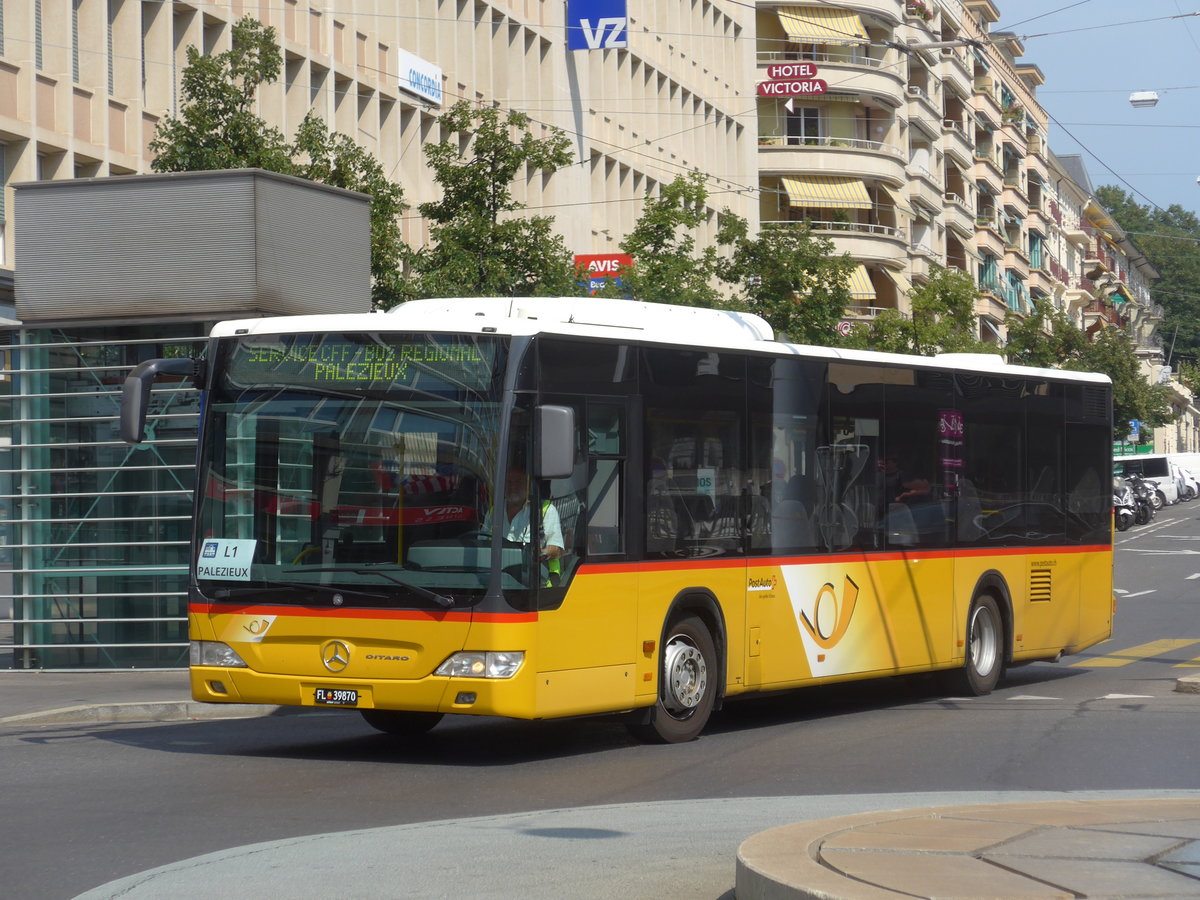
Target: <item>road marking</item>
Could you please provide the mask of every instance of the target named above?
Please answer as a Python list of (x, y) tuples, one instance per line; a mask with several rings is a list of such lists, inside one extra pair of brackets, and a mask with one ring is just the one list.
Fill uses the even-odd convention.
[(1149, 589), (1134, 593), (1126, 593), (1124, 599), (1129, 599), (1145, 595), (1151, 594), (1156, 592), (1156, 589)]
[(1094, 657), (1070, 664), (1073, 667), (1103, 668), (1124, 666), (1136, 661), (1159, 655), (1190, 645), (1200, 643), (1200, 639), (1163, 639), (1132, 647), (1099, 657)]
[(1169, 550), (1150, 549), (1144, 548), (1128, 548), (1128, 552), (1135, 552), (1158, 555), (1200, 555), (1200, 550), (1189, 549), (1189, 548)]
[(1181, 663), (1175, 665), (1174, 668), (1200, 668), (1200, 657)]
[(1006, 698), (1010, 700), (1042, 700), (1057, 701), (1063, 698), (1035, 695), (1018, 695)]
[(1200, 578), (1200, 572), (1187, 576), (1186, 580), (1195, 580)]
[(1106, 700), (1141, 699), (1153, 699), (1152, 695), (1143, 695), (1121, 694), (1118, 693), (1105, 695), (1097, 699)]

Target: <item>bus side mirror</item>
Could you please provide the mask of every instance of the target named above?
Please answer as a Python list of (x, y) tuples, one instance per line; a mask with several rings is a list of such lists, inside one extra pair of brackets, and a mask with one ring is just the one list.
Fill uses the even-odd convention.
[(191, 358), (151, 359), (140, 364), (126, 377), (121, 396), (119, 432), (121, 440), (127, 443), (141, 443), (145, 436), (145, 427), (152, 384), (159, 374), (198, 378), (202, 370), (202, 362)]
[(536, 408), (536, 442), (535, 477), (539, 479), (559, 479), (571, 477), (574, 470), (575, 444), (575, 424), (573, 407), (544, 405)]

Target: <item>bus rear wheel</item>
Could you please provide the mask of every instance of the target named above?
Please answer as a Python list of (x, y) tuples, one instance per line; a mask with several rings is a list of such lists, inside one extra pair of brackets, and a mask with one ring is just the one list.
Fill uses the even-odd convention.
[(1004, 667), (1004, 629), (997, 601), (992, 595), (982, 594), (973, 602), (968, 615), (966, 634), (966, 658), (962, 668), (948, 673), (948, 686), (951, 692), (974, 696), (981, 696), (990, 693), (998, 683)]
[(714, 705), (719, 670), (714, 642), (706, 625), (696, 615), (676, 619), (667, 630), (668, 637), (663, 645), (660, 664), (658, 701), (652, 709), (648, 721), (630, 723), (630, 731), (641, 740), (653, 743), (676, 743), (690, 741), (697, 737), (707, 723)]
[(379, 731), (387, 734), (404, 737), (415, 737), (426, 733), (438, 724), (444, 715), (440, 713), (401, 711), (374, 709), (361, 709), (360, 713), (367, 724)]

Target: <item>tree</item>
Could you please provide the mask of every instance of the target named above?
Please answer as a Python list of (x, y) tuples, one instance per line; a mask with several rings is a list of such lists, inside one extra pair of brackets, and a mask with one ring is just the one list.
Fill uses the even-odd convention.
[(1047, 300), (1034, 300), (1032, 312), (1025, 316), (1009, 313), (1006, 317), (1008, 340), (1004, 349), (1008, 362), (1035, 367), (1060, 367), (1070, 362), (1080, 363), (1085, 357), (1089, 337), (1081, 330), (1060, 310)]
[(194, 45), (186, 48), (187, 64), (181, 78), (182, 108), (180, 117), (165, 116), (148, 148), (156, 155), (151, 168), (157, 172), (201, 171), (255, 167), (277, 172), (291, 172), (292, 165), (285, 136), (251, 111), (259, 85), (274, 83), (281, 71), (282, 57), (273, 29), (247, 16), (234, 23), (230, 50), (206, 57)]
[(764, 226), (756, 238), (750, 239), (746, 221), (737, 216), (726, 216), (718, 235), (718, 244), (731, 248), (731, 256), (717, 262), (717, 274), (724, 281), (737, 287), (732, 304), (763, 317), (777, 333), (799, 342), (827, 346), (838, 342), (837, 324), (852, 301), (848, 283), (856, 262), (847, 255), (835, 256), (833, 240), (815, 236), (807, 223)]
[(885, 351), (928, 356), (943, 352), (994, 352), (994, 347), (979, 340), (977, 336), (975, 306), (980, 293), (972, 278), (964, 272), (934, 265), (927, 282), (909, 291), (911, 315), (907, 317), (897, 310), (885, 309), (870, 322), (856, 326), (845, 341), (848, 346)]
[(642, 213), (631, 232), (619, 245), (622, 251), (632, 257), (633, 265), (625, 269), (598, 294), (612, 296), (632, 295), (636, 300), (700, 307), (718, 307), (722, 305), (722, 297), (714, 285), (717, 265), (717, 252), (712, 246), (698, 252), (694, 231), (707, 221), (705, 177), (699, 173), (679, 176), (661, 188), (658, 197), (647, 198)]
[(1158, 332), (1169, 339), (1168, 362), (1176, 367), (1180, 356), (1195, 360), (1200, 358), (1200, 293), (1196, 287), (1200, 282), (1200, 218), (1175, 203), (1165, 210), (1139, 204), (1126, 192), (1112, 185), (1097, 189), (1097, 197), (1121, 227), (1133, 237), (1139, 249), (1159, 274), (1154, 284), (1154, 296), (1166, 311)]
[(411, 270), (417, 296), (515, 296), (580, 294), (583, 290), (577, 282), (572, 255), (559, 235), (554, 234), (552, 217), (519, 217), (510, 215), (524, 207), (512, 197), (511, 185), (518, 172), (529, 170), (550, 174), (572, 162), (569, 137), (555, 128), (546, 139), (538, 139), (531, 133), (529, 116), (513, 111), (503, 115), (496, 108), (478, 108), (463, 100), (439, 117), (440, 125), (450, 136), (425, 148), (427, 162), (442, 190), (442, 200), (421, 204), (420, 212), (432, 221), (430, 232), (432, 245), (413, 255)]
[(181, 79), (183, 102), (180, 117), (166, 116), (160, 123), (149, 148), (155, 155), (152, 171), (167, 172), (258, 168), (371, 194), (371, 242), (372, 298), (375, 308), (389, 308), (405, 296), (402, 268), (407, 252), (401, 239), (398, 216), (404, 208), (402, 187), (388, 179), (377, 160), (348, 137), (331, 132), (315, 112), (310, 112), (299, 127), (294, 143), (253, 113), (254, 98), (260, 85), (273, 83), (280, 75), (283, 60), (274, 29), (246, 16), (233, 24), (231, 50), (205, 57), (193, 45), (187, 48), (187, 65)]

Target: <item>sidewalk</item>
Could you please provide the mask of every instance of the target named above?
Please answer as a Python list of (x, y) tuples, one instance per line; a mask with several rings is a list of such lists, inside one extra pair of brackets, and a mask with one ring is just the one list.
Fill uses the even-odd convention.
[(191, 700), (187, 669), (159, 670), (53, 672), (22, 670), (0, 670), (0, 726), (27, 724), (110, 723), (149, 721), (181, 721), (204, 718), (232, 718), (267, 715), (277, 712), (278, 707), (231, 704), (205, 704)]
[(1200, 896), (1200, 799), (1134, 799), (1065, 801), (948, 807), (862, 814), (785, 826), (762, 832), (742, 843), (737, 854), (737, 900), (776, 900), (817, 897), (827, 900), (882, 900), (901, 897), (1074, 898), (1122, 897), (1159, 898)]

